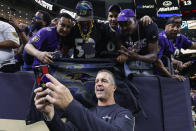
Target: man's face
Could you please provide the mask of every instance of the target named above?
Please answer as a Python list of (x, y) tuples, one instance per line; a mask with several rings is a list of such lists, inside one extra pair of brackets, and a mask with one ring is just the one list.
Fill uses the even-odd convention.
[(102, 101), (106, 101), (114, 97), (114, 92), (116, 88), (114, 84), (112, 82), (112, 78), (110, 74), (106, 72), (100, 72), (102, 73), (98, 73), (98, 74), (95, 81), (95, 93), (98, 100)]
[(176, 21), (175, 19), (176, 23), (172, 23), (165, 26), (165, 30), (166, 34), (169, 38), (176, 38), (177, 34), (181, 33), (180, 32), (181, 26), (180, 21), (181, 23), (181, 19), (176, 19)]
[(91, 22), (94, 20), (90, 20), (86, 21), (78, 21), (78, 22), (80, 25), (82, 29), (89, 29), (90, 25), (91, 27)]
[(36, 12), (34, 19), (34, 21), (42, 24), (43, 25), (45, 25), (46, 24), (43, 19), (43, 14), (40, 12)]
[(117, 24), (118, 13), (116, 11), (112, 11), (108, 13), (108, 20), (111, 27), (115, 29), (116, 27), (117, 29), (118, 23)]
[(120, 29), (122, 33), (122, 34), (127, 35), (133, 34), (133, 31), (134, 33), (136, 26), (137, 28), (137, 23), (135, 18), (133, 16), (131, 19), (130, 17), (128, 21), (120, 21), (119, 23)]
[(70, 32), (73, 26), (73, 21), (70, 19), (63, 17), (61, 17), (58, 22), (57, 27), (57, 33), (61, 36), (67, 36)]

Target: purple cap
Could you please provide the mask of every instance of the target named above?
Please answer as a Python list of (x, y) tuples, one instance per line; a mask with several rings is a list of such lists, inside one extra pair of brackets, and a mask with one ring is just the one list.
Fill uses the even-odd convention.
[(108, 9), (108, 13), (109, 12), (113, 10), (117, 11), (119, 14), (121, 10), (121, 7), (119, 5), (113, 4), (115, 5), (110, 5)]
[(125, 9), (121, 11), (118, 16), (118, 21), (127, 21), (130, 19), (128, 18), (135, 17), (135, 14), (133, 10), (131, 9)]

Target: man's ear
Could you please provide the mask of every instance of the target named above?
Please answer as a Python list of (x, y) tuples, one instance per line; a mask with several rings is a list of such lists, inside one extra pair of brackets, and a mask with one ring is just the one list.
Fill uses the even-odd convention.
[(116, 90), (117, 86), (115, 85), (113, 86), (114, 92)]

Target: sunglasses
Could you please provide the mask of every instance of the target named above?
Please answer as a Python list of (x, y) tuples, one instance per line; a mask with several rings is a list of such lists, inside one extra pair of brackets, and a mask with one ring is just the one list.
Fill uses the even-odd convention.
[(34, 16), (35, 19), (39, 20), (43, 20), (44, 19), (38, 16)]
[(76, 12), (78, 16), (83, 16), (83, 17), (87, 16), (91, 16), (92, 14), (92, 10), (88, 9), (89, 10), (83, 9), (81, 10), (77, 9)]

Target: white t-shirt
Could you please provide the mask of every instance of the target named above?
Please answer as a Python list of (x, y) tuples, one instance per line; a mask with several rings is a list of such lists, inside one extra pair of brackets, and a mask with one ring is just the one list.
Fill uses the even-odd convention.
[[(0, 22), (0, 42), (2, 42), (8, 40), (14, 41), (15, 43), (20, 44), (19, 42), (19, 38), (14, 27), (8, 23), (1, 21)], [(14, 49), (11, 48), (9, 49), (0, 48), (0, 65), (6, 61), (10, 61), (12, 65), (13, 64), (15, 63), (14, 54)]]

